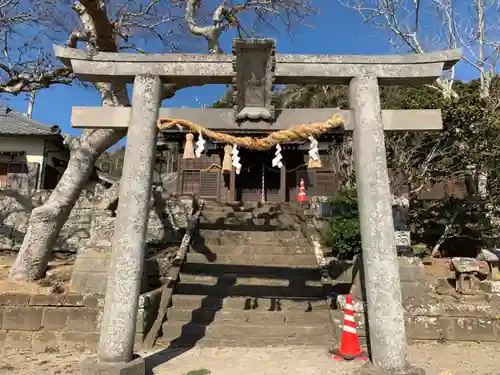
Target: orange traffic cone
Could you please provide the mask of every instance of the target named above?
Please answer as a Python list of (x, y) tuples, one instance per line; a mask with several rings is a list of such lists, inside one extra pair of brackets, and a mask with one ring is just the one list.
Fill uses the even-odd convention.
[(297, 202), (305, 202), (307, 201), (307, 197), (305, 189), (304, 179), (302, 178), (300, 179), (300, 183), (299, 192), (297, 198)]
[(340, 348), (332, 352), (334, 360), (368, 360), (366, 354), (361, 350), (356, 329), (356, 321), (352, 303), (352, 295), (346, 296), (346, 301), (344, 313), (344, 322)]

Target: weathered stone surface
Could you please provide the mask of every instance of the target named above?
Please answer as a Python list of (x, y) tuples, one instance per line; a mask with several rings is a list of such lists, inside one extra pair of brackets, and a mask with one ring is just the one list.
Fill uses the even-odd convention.
[[(0, 197), (0, 211), (5, 215), (2, 224), (0, 232), (0, 250), (18, 250), (24, 238), (27, 228), (29, 217), (33, 208), (40, 206), (47, 200), (51, 192), (50, 190), (42, 190), (31, 192), (18, 191), (8, 192), (4, 191)], [(84, 191), (79, 199), (78, 203), (72, 211), (67, 222), (63, 227), (54, 248), (56, 250), (76, 252), (80, 242), (88, 237), (90, 221), (90, 215), (92, 206), (89, 196), (93, 196), (93, 190), (89, 186), (90, 190)]]
[[(326, 84), (347, 84), (351, 78), (360, 75), (373, 75), (378, 77), (381, 84), (432, 84), (444, 68), (449, 70), (461, 57), (461, 50), (448, 50), (416, 55), (374, 56), (276, 55), (276, 84), (291, 84), (312, 83), (318, 80)], [(70, 65), (81, 78), (93, 81), (107, 81), (112, 76), (118, 77), (127, 82), (133, 82), (133, 77), (142, 74), (144, 70), (144, 63), (148, 63), (148, 71), (159, 76), (165, 76), (173, 83), (189, 83), (198, 84), (218, 83), (231, 84), (233, 76), (232, 55), (180, 54), (149, 55), (143, 54), (139, 56), (128, 53), (100, 53), (90, 56), (86, 53), (77, 49), (55, 46), (55, 53), (62, 61)]]
[(59, 342), (57, 334), (55, 332), (42, 331), (38, 332), (34, 332), (32, 338), (31, 349), (37, 352), (46, 352), (51, 349), (57, 349), (59, 346)]
[(362, 366), (359, 373), (361, 375), (425, 375), (425, 371), (422, 369), (413, 366), (408, 363), (403, 369), (387, 370), (389, 369), (382, 369), (374, 366), (372, 362), (368, 362)]
[(413, 316), (419, 316), (438, 317), (442, 316), (451, 317), (491, 318), (495, 318), (496, 314), (496, 309), (490, 304), (484, 302), (480, 303), (463, 303), (458, 301), (454, 302), (441, 300), (437, 298), (426, 298), (428, 299), (406, 304), (405, 306), (407, 314)]
[(6, 331), (4, 330), (0, 330), (0, 348), (2, 348), (5, 343), (6, 337)]
[(29, 303), (30, 299), (30, 295), (26, 294), (8, 293), (1, 293), (0, 296), (0, 306), (2, 305), (17, 306), (27, 306)]
[[(362, 301), (357, 299), (353, 299), (353, 304), (352, 302), (353, 307), (353, 311), (357, 313), (361, 313), (364, 312), (364, 305)], [(338, 309), (344, 310), (345, 309), (346, 301), (346, 296), (344, 295), (338, 295), (336, 299)]]
[[(116, 219), (111, 211), (105, 211), (94, 205), (105, 192), (98, 184), (83, 192), (62, 229), (54, 247), (54, 251), (77, 252), (86, 247), (110, 247)], [(0, 250), (18, 250), (22, 243), (32, 209), (41, 205), (47, 200), (51, 192), (49, 189), (31, 192), (3, 192), (0, 196), (0, 210), (4, 218), (0, 225)], [(164, 210), (159, 216), (157, 211), (151, 210), (148, 233), (148, 241), (157, 245), (175, 240), (177, 231), (187, 226), (187, 218), (186, 213), (192, 209), (192, 200), (176, 198), (171, 198), (165, 194), (162, 206)]]
[(128, 362), (132, 360), (138, 307), (146, 245), (147, 228), (149, 213), (148, 205), (151, 197), (152, 179), (156, 146), (156, 130), (162, 85), (160, 78), (150, 75), (140, 75), (135, 78), (132, 100), (132, 116), (128, 134), (115, 228), (113, 239), (111, 260), (98, 353), (99, 360), (109, 362)]
[(404, 369), (407, 361), (407, 347), (397, 253), (394, 238), (394, 223), (392, 213), (392, 202), (389, 183), (383, 127), (382, 123), (378, 80), (375, 74), (353, 78), (349, 86), (349, 104), (354, 111), (355, 129), (353, 134), (357, 192), (362, 243), (363, 272), (370, 332), (372, 364), (383, 369)]
[[(70, 286), (72, 291), (78, 293), (87, 293), (104, 294), (106, 290), (111, 256), (110, 246), (116, 219), (110, 212), (95, 211), (91, 227), (91, 243), (84, 247), (78, 252), (73, 271)], [(180, 233), (187, 225), (187, 219), (191, 214), (193, 207), (193, 199), (174, 199), (160, 194), (155, 198), (162, 200), (156, 203), (151, 199), (148, 206), (150, 210), (149, 216), (147, 238), (150, 245), (155, 246), (161, 246), (177, 239)], [(150, 274), (151, 269), (162, 269), (161, 264), (148, 263), (146, 266), (146, 274)], [(146, 292), (147, 282), (143, 286), (142, 292)], [(153, 268), (148, 269), (148, 265)]]
[(96, 211), (93, 217), (92, 223), (90, 229), (90, 239), (92, 244), (98, 247), (110, 247), (114, 230), (115, 219), (110, 211)]
[(64, 307), (58, 308), (46, 308), (43, 310), (42, 325), (43, 329), (50, 331), (64, 331), (67, 327), (68, 320), (68, 316), (72, 309)]
[(58, 334), (60, 344), (59, 344), (62, 349), (73, 351), (81, 351), (79, 352), (93, 351), (96, 347), (99, 340), (99, 333), (77, 332), (62, 332)]
[(460, 257), (455, 257), (451, 259), (451, 264), (453, 268), (456, 272), (463, 273), (471, 273), (478, 272), (479, 270), (479, 264), (476, 260), (472, 258)]
[(494, 275), (494, 272), (491, 271), (490, 266), (491, 263), (489, 263), (486, 261), (481, 261), (477, 260), (479, 269), (476, 275), (482, 279), (484, 279)]
[(86, 306), (87, 297), (77, 294), (64, 294), (60, 295), (48, 294), (37, 294), (29, 296), (29, 306), (56, 306), (75, 307), (79, 307)]
[(495, 262), (500, 262), (500, 250), (496, 249), (482, 249), (477, 256), (476, 259), (480, 261)]
[(447, 339), (455, 341), (496, 341), (495, 334), (495, 320), (479, 318), (468, 318), (465, 317), (461, 318), (442, 318), (443, 321), (447, 321), (447, 324), (450, 328), (446, 336)]
[(27, 331), (18, 331), (10, 330), (6, 332), (5, 342), (4, 345), (9, 348), (23, 349), (27, 349), (31, 348), (33, 335), (33, 332)]
[[(441, 110), (426, 109), (422, 110), (392, 110), (388, 109), (382, 111), (382, 118), (384, 130), (391, 131), (409, 131), (438, 130), (442, 129)], [(72, 116), (72, 126), (76, 128), (97, 128), (105, 126), (111, 128), (128, 128), (131, 111), (130, 107), (86, 107), (73, 107)], [(203, 123), (210, 129), (220, 131), (227, 131), (236, 129), (233, 109), (173, 108), (160, 108), (160, 118), (181, 118), (196, 123)], [(312, 110), (296, 109), (284, 109), (279, 111), (272, 126), (273, 130), (288, 129), (290, 124), (316, 122), (322, 122), (336, 114), (340, 115), (344, 121), (343, 129), (347, 131), (353, 131), (352, 111), (332, 108), (316, 108)], [(255, 121), (249, 126), (254, 129), (269, 130), (269, 122)], [(101, 207), (110, 207), (110, 200), (103, 199)], [(101, 123), (100, 118), (107, 118), (106, 124)], [(175, 129), (174, 132), (184, 131)], [(164, 130), (167, 134), (170, 130)], [(250, 125), (244, 124), (246, 128)]]
[(82, 375), (145, 375), (145, 363), (143, 358), (139, 357), (127, 362), (109, 363), (101, 362), (96, 358), (88, 359), (82, 362), (81, 367)]
[(487, 293), (491, 293), (500, 294), (500, 281), (494, 280), (484, 280), (479, 284), (481, 289)]
[(476, 277), (470, 273), (457, 273), (456, 278), (456, 288), (457, 292), (458, 292), (465, 295), (473, 295), (475, 294), (477, 290)]
[[(235, 60), (233, 64), (234, 71), (233, 96), (234, 108), (237, 114), (236, 121), (253, 121), (260, 120), (272, 123), (275, 116), (275, 109), (273, 104), (274, 92), (273, 94), (275, 63), (275, 55), (276, 41), (273, 39), (233, 39), (233, 54), (235, 54)], [(252, 80), (247, 79), (251, 74)]]
[(102, 318), (102, 312), (98, 311), (95, 309), (80, 308), (70, 310), (67, 315), (68, 323), (68, 330), (72, 331), (91, 332), (97, 332), (100, 327)]
[(41, 329), (42, 325), (42, 317), (43, 311), (41, 308), (19, 307), (5, 307), (3, 314), (2, 328), (7, 330), (30, 331), (35, 331)]

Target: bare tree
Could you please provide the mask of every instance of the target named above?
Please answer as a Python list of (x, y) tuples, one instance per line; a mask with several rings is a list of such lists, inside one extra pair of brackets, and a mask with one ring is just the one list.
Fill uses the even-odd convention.
[[(185, 21), (191, 35), (204, 37), (207, 41), (210, 53), (218, 53), (222, 51), (219, 40), (222, 33), (230, 28), (235, 28), (246, 35), (257, 35), (259, 27), (272, 27), (271, 19), (280, 19), (289, 29), (315, 11), (311, 4), (311, 0), (248, 0), (240, 1), (222, 0), (209, 17), (208, 7), (202, 7), (202, 0), (181, 0), (161, 1), (157, 0), (139, 1), (127, 0), (106, 2), (102, 0), (79, 0), (72, 6), (80, 20), (81, 26), (69, 35), (67, 46), (76, 47), (81, 43), (90, 51), (116, 52), (125, 49), (143, 52), (148, 38), (157, 37), (169, 50), (177, 48), (176, 38), (184, 39), (190, 36), (182, 33), (182, 26), (179, 21)], [(110, 147), (126, 135), (123, 130), (84, 130), (80, 138), (68, 138), (67, 143), (71, 151), (71, 155), (68, 166), (59, 183), (45, 204), (33, 210), (25, 238), (10, 274), (12, 280), (33, 280), (44, 276), (54, 243), (92, 172), (97, 158)], [(101, 94), (103, 105), (116, 106), (130, 106), (125, 84), (95, 83), (94, 85)], [(185, 86), (169, 85), (164, 87), (164, 98), (171, 97)], [(238, 16), (243, 12), (252, 15), (247, 31)], [(61, 75), (58, 70), (57, 78), (49, 80), (50, 83), (58, 83)], [(64, 78), (72, 79), (70, 71), (66, 70)], [(32, 80), (28, 85), (36, 85), (38, 81)], [(205, 23), (207, 19), (211, 19), (210, 23)], [(178, 23), (179, 27), (172, 27)]]
[[(389, 43), (398, 50), (408, 51), (416, 53), (423, 53), (433, 49), (465, 47), (467, 53), (463, 56), (463, 60), (478, 70), (481, 82), (481, 93), (482, 97), (488, 97), (492, 78), (495, 74), (496, 65), (500, 51), (500, 19), (499, 14), (500, 0), (474, 0), (469, 3), (457, 2), (450, 0), (432, 0), (428, 1), (416, 0), (340, 0), (343, 5), (360, 13), (363, 21), (389, 32)], [(456, 71), (452, 69), (447, 75), (440, 78), (436, 83), (436, 87), (441, 90), (446, 97), (457, 97), (456, 92), (452, 89)]]
[[(56, 83), (69, 84), (73, 78), (70, 70), (64, 67), (54, 67), (54, 62), (46, 48), (50, 40), (56, 40), (62, 29), (55, 23), (49, 22), (50, 14), (47, 0), (0, 0), (0, 42), (2, 50), (0, 57), (0, 93), (17, 95), (24, 92), (31, 92), (38, 89), (44, 88)], [(57, 6), (58, 0), (54, 0), (50, 8)]]

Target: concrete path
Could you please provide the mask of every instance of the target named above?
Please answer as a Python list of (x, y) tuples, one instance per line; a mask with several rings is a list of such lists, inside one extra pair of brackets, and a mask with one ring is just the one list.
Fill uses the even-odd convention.
[[(293, 347), (275, 347), (273, 348), (195, 348), (185, 353), (160, 351), (145, 353), (149, 355), (148, 364), (152, 366), (154, 375), (184, 375), (190, 371), (204, 368), (210, 371), (210, 375), (339, 375), (357, 375), (358, 363), (334, 362), (324, 349)], [(421, 343), (410, 346), (410, 354), (413, 363), (426, 369), (426, 375), (500, 375), (498, 360), (499, 344), (490, 343), (485, 344), (473, 343), (447, 344), (429, 343)], [(0, 361), (0, 375), (79, 375), (78, 363), (90, 354), (59, 353), (49, 352), (36, 354), (26, 350), (3, 349)]]
[[(293, 347), (273, 348), (196, 348), (175, 357), (175, 353), (163, 353), (159, 352), (151, 358), (153, 362), (161, 362), (162, 356), (167, 355), (171, 358), (165, 363), (157, 365), (154, 370), (154, 375), (183, 375), (192, 370), (204, 368), (211, 371), (211, 375), (232, 375), (236, 374), (271, 375), (357, 375), (357, 369), (362, 364), (353, 362), (337, 362), (332, 360), (324, 349)], [(470, 343), (454, 344), (420, 343), (410, 346), (409, 351), (413, 363), (426, 370), (426, 375), (498, 375), (500, 372), (497, 359), (499, 346), (495, 344), (480, 344)]]

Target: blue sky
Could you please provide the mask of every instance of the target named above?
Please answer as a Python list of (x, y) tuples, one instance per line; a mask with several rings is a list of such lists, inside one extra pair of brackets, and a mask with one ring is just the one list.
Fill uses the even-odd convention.
[[(309, 23), (315, 27), (298, 29), (292, 39), (284, 32), (269, 32), (265, 36), (277, 38), (277, 49), (279, 53), (322, 54), (380, 54), (393, 53), (389, 44), (386, 32), (375, 29), (370, 25), (362, 25), (360, 15), (354, 11), (345, 8), (335, 0), (317, 0), (313, 4), (321, 10), (320, 14), (309, 19)], [(71, 106), (101, 106), (100, 98), (97, 92), (91, 88), (84, 88), (76, 84), (71, 86), (57, 86), (39, 91), (37, 95), (33, 118), (42, 122), (60, 126), (64, 131), (75, 135), (79, 134), (79, 130), (70, 127)], [(207, 86), (198, 88), (191, 88), (180, 91), (174, 98), (164, 101), (162, 106), (178, 107), (182, 106), (191, 107), (198, 107), (203, 104), (209, 105), (218, 99), (225, 91), (225, 86)], [(18, 112), (25, 112), (28, 104), (27, 97), (23, 95), (16, 97), (2, 96), (2, 102)], [(461, 62), (457, 74), (457, 78), (468, 79), (474, 76), (474, 72)], [(229, 33), (223, 36), (222, 45), (224, 50), (230, 51), (230, 43), (233, 36)]]

